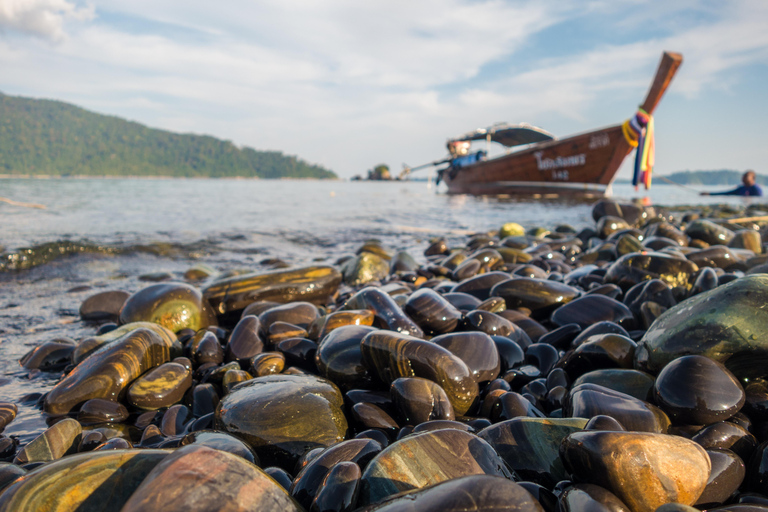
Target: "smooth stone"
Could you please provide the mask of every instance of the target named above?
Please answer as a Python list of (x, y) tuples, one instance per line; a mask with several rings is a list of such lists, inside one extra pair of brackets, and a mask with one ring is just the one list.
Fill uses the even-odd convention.
[(633, 369), (634, 357), (637, 344), (628, 337), (617, 334), (599, 334), (588, 338), (572, 351), (565, 355), (557, 365), (565, 370), (571, 379), (576, 379), (582, 375), (597, 370), (603, 370), (616, 368), (625, 369)]
[(558, 326), (574, 323), (584, 329), (593, 324), (604, 321), (608, 321), (623, 325), (631, 325), (634, 321), (634, 316), (627, 306), (616, 300), (603, 295), (587, 295), (573, 300), (555, 310), (552, 314), (550, 319), (552, 323)]
[(591, 418), (598, 415), (606, 415), (614, 418), (628, 430), (632, 431), (658, 433), (666, 433), (670, 425), (670, 420), (662, 410), (651, 404), (623, 393), (593, 384), (583, 384), (572, 387), (563, 410), (564, 415), (570, 417)]
[(27, 474), (27, 471), (17, 465), (7, 462), (0, 462), (0, 492), (13, 483), (21, 477)]
[(317, 372), (315, 362), (317, 347), (316, 343), (306, 338), (289, 338), (282, 341), (275, 346), (276, 350), (285, 356), (287, 364), (294, 366), (313, 373)]
[[(492, 336), (495, 345), (498, 353), (500, 364), (500, 372), (502, 374), (508, 370), (521, 365), (525, 360), (525, 354), (523, 349), (520, 344), (508, 337), (498, 336)], [(531, 341), (523, 331), (523, 334), (527, 340), (526, 346), (530, 346)]]
[(598, 415), (592, 417), (584, 428), (584, 430), (592, 430), (615, 431), (625, 431), (626, 429), (615, 419), (609, 416), (603, 415)]
[(713, 246), (685, 254), (688, 259), (700, 267), (713, 267), (727, 269), (733, 265), (737, 265), (743, 263), (742, 258), (738, 256), (735, 252), (722, 245), (713, 245)]
[(194, 417), (199, 418), (208, 414), (213, 413), (220, 400), (218, 393), (213, 385), (209, 383), (196, 384), (192, 391), (192, 409)]
[(666, 308), (672, 307), (678, 303), (673, 295), (672, 289), (665, 283), (659, 279), (654, 279), (639, 283), (628, 290), (623, 299), (623, 303), (628, 306), (635, 315), (639, 315), (642, 304), (649, 301), (652, 301)]
[(484, 332), (489, 335), (508, 336), (513, 332), (514, 328), (513, 324), (504, 317), (489, 311), (481, 310), (474, 310), (467, 313), (464, 318), (464, 330)]
[(427, 379), (415, 377), (408, 377), (395, 379), (390, 386), (390, 394), (392, 402), (403, 425), (414, 425), (433, 420), (451, 420), (455, 419), (454, 411), (448, 396), (439, 384)]
[(556, 308), (571, 301), (580, 295), (579, 290), (567, 285), (545, 279), (517, 278), (502, 282), (494, 286), (490, 292), (492, 296), (502, 297), (509, 308), (518, 308), (523, 307), (531, 310), (533, 319), (545, 319)]
[(638, 344), (635, 360), (635, 368), (656, 374), (672, 360), (685, 355), (702, 355), (722, 363), (741, 381), (765, 377), (765, 368), (768, 363), (768, 339), (764, 335), (768, 327), (768, 313), (764, 308), (768, 295), (768, 275), (756, 274), (741, 278), (690, 298), (663, 313), (648, 330)]
[(529, 399), (519, 393), (509, 391), (502, 394), (494, 401), (489, 416), (493, 422), (497, 422), (519, 417), (542, 417), (545, 415), (535, 407), (533, 402), (536, 402), (535, 398)]
[[(505, 272), (495, 271), (497, 272), (489, 272), (468, 278), (463, 280), (453, 287), (451, 293), (465, 293), (473, 296), (479, 300), (484, 301), (493, 295), (492, 289), (500, 283), (511, 280), (510, 275)], [(494, 251), (496, 255), (501, 256), (498, 252)]]
[(266, 337), (268, 344), (275, 346), (285, 339), (292, 338), (305, 338), (309, 335), (307, 330), (296, 325), (280, 321), (276, 321), (271, 324), (268, 330), (267, 337)]
[(164, 412), (160, 426), (161, 432), (166, 436), (171, 437), (180, 435), (184, 429), (185, 425), (191, 418), (191, 412), (184, 404), (176, 404)]
[(539, 369), (542, 375), (548, 375), (560, 358), (558, 351), (555, 347), (546, 343), (539, 342), (529, 345), (525, 351), (525, 363), (534, 366)]
[(392, 258), (390, 265), (390, 274), (399, 274), (404, 273), (415, 272), (419, 269), (419, 264), (408, 252), (400, 251)]
[(447, 350), (433, 343), (393, 332), (380, 330), (367, 334), (360, 343), (365, 366), (383, 382), (388, 384), (400, 377), (422, 377), (437, 383), (441, 386), (447, 395), (456, 414), (461, 415), (467, 412), (478, 397), (479, 390), (472, 372), (463, 361)]
[(100, 348), (104, 346), (115, 342), (127, 334), (139, 328), (143, 328), (148, 329), (154, 332), (169, 344), (167, 345), (178, 348), (178, 344), (176, 335), (166, 328), (158, 324), (151, 322), (135, 322), (129, 324), (123, 325), (115, 329), (100, 335), (88, 337), (79, 342), (71, 356), (72, 363), (77, 365)]
[(567, 488), (559, 497), (560, 512), (632, 512), (615, 494), (602, 487), (594, 484), (582, 483)]
[(713, 449), (711, 450), (706, 450), (711, 462), (711, 472), (706, 487), (696, 503), (696, 505), (710, 507), (718, 505), (723, 503), (733, 495), (741, 485), (745, 477), (746, 472), (745, 465), (741, 458), (734, 453), (728, 450)]
[(356, 504), (361, 474), (361, 468), (354, 462), (339, 462), (330, 471), (323, 482), (310, 508), (310, 512), (350, 512)]
[(107, 441), (107, 440), (103, 433), (96, 431), (84, 431), (81, 436), (81, 439), (77, 451), (80, 452), (84, 452), (93, 451), (97, 447)]
[(253, 447), (262, 462), (290, 469), (298, 458), (310, 449), (332, 445), (344, 439), (347, 429), (347, 422), (342, 410), (343, 398), (338, 388), (330, 381), (310, 375), (271, 375), (250, 380), (239, 385), (221, 400), (216, 409), (216, 427), (237, 436)]
[(334, 382), (343, 391), (359, 387), (370, 387), (372, 379), (363, 362), (360, 343), (365, 335), (376, 330), (372, 327), (359, 325), (349, 325), (339, 327), (331, 331), (321, 340), (315, 356), (315, 362), (319, 371), (320, 375)]
[(225, 356), (227, 361), (242, 361), (252, 358), (263, 351), (264, 347), (264, 343), (260, 335), (261, 325), (259, 318), (254, 315), (248, 315), (241, 318), (233, 329), (226, 346)]
[(366, 505), (375, 503), (397, 493), (415, 490), (464, 476), (484, 474), (508, 478), (512, 477), (502, 460), (488, 443), (473, 434), (452, 429), (413, 434), (403, 438), (387, 447), (367, 465), (362, 475), (359, 505)]
[(119, 403), (108, 400), (100, 399), (92, 399), (85, 402), (80, 409), (77, 416), (77, 420), (83, 425), (117, 422), (118, 423), (123, 422), (128, 419), (129, 413), (126, 407)]
[(503, 239), (509, 236), (525, 236), (525, 229), (520, 224), (513, 222), (508, 222), (503, 224), (499, 230), (499, 239)]
[(185, 328), (196, 330), (218, 325), (214, 312), (199, 290), (187, 284), (181, 283), (159, 283), (145, 288), (131, 295), (125, 302), (120, 312), (120, 323), (125, 324), (133, 322), (147, 321), (159, 324), (173, 332), (177, 332)]
[(594, 384), (626, 394), (643, 401), (650, 401), (652, 397), (652, 392), (655, 380), (653, 376), (647, 373), (636, 370), (628, 369), (602, 369), (592, 371), (584, 374), (577, 378), (573, 383), (573, 388), (582, 384)]
[(477, 436), (490, 444), (513, 471), (523, 479), (532, 481), (549, 488), (553, 487), (558, 481), (566, 479), (568, 475), (559, 456), (559, 448), (562, 441), (566, 436), (584, 429), (588, 420), (581, 418), (536, 418), (518, 417), (495, 424), (480, 431)]
[(697, 276), (689, 293), (689, 297), (714, 289), (718, 286), (718, 277), (715, 271), (712, 268), (706, 267), (701, 269)]
[(758, 443), (754, 435), (741, 425), (727, 421), (721, 421), (704, 427), (691, 438), (707, 450), (714, 449), (727, 449), (737, 454), (743, 461), (748, 462), (753, 454)]
[(481, 475), (473, 475), (454, 479), (423, 489), (389, 499), (376, 506), (364, 510), (368, 512), (545, 512), (537, 500), (522, 486), (512, 481), (495, 476)]
[(740, 410), (746, 400), (744, 390), (734, 375), (721, 363), (700, 355), (691, 355), (678, 358), (666, 365), (657, 377), (654, 387), (655, 402), (677, 423), (700, 425), (707, 425), (728, 418)]
[(308, 329), (311, 324), (320, 317), (320, 313), (316, 305), (310, 302), (302, 301), (295, 301), (285, 304), (275, 305), (258, 314), (258, 318), (263, 332), (269, 332), (269, 330), (275, 323), (280, 322), (290, 324), (300, 328)]
[(249, 373), (254, 377), (261, 377), (281, 373), (285, 367), (285, 356), (279, 352), (264, 352), (253, 357), (250, 364)]
[(410, 295), (403, 309), (407, 315), (413, 319), (425, 333), (433, 335), (451, 332), (455, 329), (462, 317), (462, 313), (449, 302), (436, 292), (428, 288), (422, 288)]
[(724, 244), (727, 245), (735, 236), (734, 232), (707, 219), (697, 219), (690, 223), (683, 232), (692, 239), (700, 240), (710, 245)]
[(621, 257), (610, 265), (604, 278), (604, 283), (611, 283), (619, 285), (622, 289), (627, 290), (641, 282), (652, 279), (659, 279), (672, 288), (679, 287), (690, 289), (690, 276), (698, 271), (698, 266), (688, 260), (675, 257), (659, 252), (640, 252), (631, 253)]
[(354, 405), (351, 409), (352, 416), (359, 427), (358, 430), (375, 429), (379, 429), (386, 432), (395, 432), (400, 428), (398, 424), (389, 414), (379, 407), (373, 404), (362, 402)]
[(278, 483), (256, 466), (235, 455), (195, 444), (182, 447), (170, 454), (151, 471), (122, 508), (120, 512), (161, 511), (207, 512), (219, 510), (248, 511), (301, 511), (300, 507)]
[(222, 432), (207, 430), (202, 430), (187, 434), (181, 439), (180, 446), (193, 445), (200, 445), (230, 453), (238, 456), (255, 465), (259, 465), (259, 459), (248, 445), (238, 438), (232, 435)]
[(45, 462), (59, 459), (65, 455), (75, 452), (79, 444), (82, 427), (77, 420), (70, 418), (65, 418), (49, 428), (22, 448), (17, 454), (13, 462), (18, 465), (40, 461)]
[(181, 400), (186, 392), (192, 385), (192, 372), (180, 364), (173, 362), (168, 362), (150, 370), (132, 383), (128, 389), (126, 399), (128, 403), (143, 410), (155, 410), (171, 406)]
[(760, 232), (753, 229), (743, 229), (735, 232), (735, 236), (728, 244), (728, 246), (734, 248), (747, 249), (758, 255), (762, 254), (762, 240)]
[[(520, 343), (520, 330), (527, 336), (522, 339), (534, 342), (538, 342), (539, 338), (549, 332), (548, 329), (533, 319), (515, 310), (509, 309), (499, 313), (499, 315), (513, 323), (513, 331), (507, 336)], [(514, 329), (514, 326), (518, 327), (520, 329)], [(522, 344), (521, 347), (525, 348)]]
[(146, 371), (169, 360), (172, 343), (161, 337), (152, 330), (141, 328), (132, 331), (98, 350), (81, 363), (57, 384), (46, 396), (44, 403), (44, 411), (52, 415), (62, 415), (68, 413), (87, 400), (94, 398), (118, 400), (130, 383)]
[(382, 280), (389, 274), (390, 269), (390, 265), (388, 261), (380, 256), (369, 252), (362, 252), (362, 253), (346, 261), (340, 268), (343, 278), (344, 283), (351, 286), (358, 286)]
[(373, 311), (378, 322), (388, 330), (420, 338), (424, 335), (422, 329), (409, 317), (405, 314), (392, 297), (379, 289), (371, 287), (367, 287), (354, 294), (347, 302), (344, 306), (344, 309), (349, 310), (367, 309)]
[(335, 294), (342, 279), (341, 273), (332, 267), (324, 266), (315, 266), (289, 270), (281, 270), (264, 273), (254, 273), (227, 278), (214, 282), (203, 291), (203, 295), (210, 303), (217, 314), (238, 313), (251, 303), (259, 301), (270, 301), (280, 303), (287, 303), (299, 300), (319, 304), (325, 304), (329, 296)]
[(705, 489), (710, 474), (711, 466), (707, 453), (697, 444), (692, 441), (675, 436), (634, 432), (583, 431), (572, 434), (563, 440), (560, 450), (562, 460), (571, 474), (578, 475), (586, 481), (604, 487), (613, 493), (634, 512), (653, 512), (662, 504), (674, 502), (690, 505), (694, 504)]
[(462, 332), (445, 334), (434, 337), (430, 341), (446, 349), (458, 357), (467, 365), (478, 384), (496, 379), (500, 372), (500, 361), (499, 354), (493, 339), (489, 335), (479, 332)]
[(453, 271), (450, 276), (453, 281), (461, 282), (472, 278), (482, 271), (482, 263), (477, 260), (467, 258), (458, 265), (456, 267)]
[(218, 365), (224, 361), (224, 351), (218, 339), (214, 333), (207, 331), (199, 331), (202, 335), (197, 342), (193, 342), (194, 351), (191, 353), (192, 359), (198, 366), (208, 363)]
[(86, 512), (117, 511), (122, 507), (152, 469), (170, 453), (165, 450), (143, 449), (145, 450), (116, 450), (93, 452), (72, 455), (44, 465), (15, 482), (0, 495), (0, 512), (67, 512), (71, 511)]
[(93, 449), (93, 451), (120, 450), (125, 450), (133, 448), (133, 444), (124, 439), (120, 438), (113, 438), (107, 440)]
[(309, 507), (314, 499), (332, 468), (340, 462), (352, 462), (364, 468), (382, 449), (382, 445), (371, 439), (353, 439), (338, 443), (324, 450), (301, 470), (293, 481), (290, 492), (293, 497), (304, 507)]
[(460, 311), (465, 312), (473, 310), (478, 308), (482, 302), (481, 300), (467, 293), (460, 293), (448, 292), (443, 295), (444, 300), (445, 299)]
[(17, 405), (9, 402), (0, 402), (0, 432), (2, 432), (8, 424), (9, 424), (15, 419), (18, 412), (18, 408)]
[[(455, 429), (475, 433), (478, 429), (473, 428), (475, 427), (469, 424), (451, 420), (430, 420), (419, 424), (413, 428), (412, 433), (416, 433), (446, 429)], [(484, 421), (483, 417), (472, 421), (476, 424), (476, 421)], [(489, 426), (491, 423), (485, 420), (487, 424), (484, 426)]]
[(22, 367), (28, 370), (57, 371), (64, 369), (67, 365), (71, 363), (71, 356), (77, 347), (73, 340), (65, 339), (55, 339), (57, 340), (48, 341), (36, 347), (24, 355), (19, 361)]
[(128, 292), (117, 290), (99, 292), (90, 296), (83, 301), (79, 309), (79, 314), (83, 320), (90, 321), (117, 320), (121, 309), (126, 301), (131, 296)]

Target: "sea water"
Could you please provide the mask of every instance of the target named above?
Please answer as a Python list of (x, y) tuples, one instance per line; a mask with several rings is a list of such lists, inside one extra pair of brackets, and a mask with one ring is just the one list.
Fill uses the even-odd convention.
[[(179, 179), (0, 179), (0, 198), (43, 205), (44, 209), (0, 203), (0, 297), (0, 400), (17, 402), (29, 393), (43, 393), (54, 385), (60, 373), (27, 372), (17, 362), (33, 346), (64, 336), (76, 340), (93, 334), (96, 326), (82, 322), (77, 311), (82, 301), (93, 293), (116, 288), (132, 292), (150, 284), (141, 277), (162, 271), (179, 280), (192, 265), (203, 263), (217, 270), (268, 271), (278, 260), (287, 265), (334, 264), (338, 258), (354, 252), (365, 240), (376, 238), (393, 251), (406, 250), (419, 260), (432, 237), (445, 237), (458, 243), (470, 233), (497, 229), (506, 222), (514, 221), (526, 227), (568, 224), (577, 229), (594, 225), (591, 215), (592, 200), (475, 197), (450, 194), (425, 182), (376, 182)], [(647, 205), (673, 205), (729, 202), (736, 210), (745, 206), (743, 197), (700, 197), (692, 190), (671, 186), (655, 186), (650, 192), (636, 192), (629, 185), (615, 185), (614, 198), (623, 201), (637, 200)], [(4, 431), (26, 443), (46, 427), (42, 417), (32, 402), (19, 406), (19, 415)]]

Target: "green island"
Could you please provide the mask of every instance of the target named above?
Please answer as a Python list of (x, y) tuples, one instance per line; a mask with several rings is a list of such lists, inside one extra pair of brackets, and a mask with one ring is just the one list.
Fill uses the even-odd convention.
[(338, 179), (334, 172), (278, 151), (260, 151), (247, 147), (238, 147), (232, 142), (205, 135), (183, 134), (152, 128), (117, 117), (98, 114), (65, 102), (11, 96), (0, 93), (0, 175), (24, 176), (131, 176), (214, 177), (219, 178), (240, 177), (270, 179), (293, 178)]
[[(669, 181), (683, 185), (723, 185), (723, 186), (740, 184), (744, 171), (724, 169), (722, 170), (697, 170), (693, 171), (689, 170), (679, 171), (670, 174), (654, 176), (654, 184), (662, 185), (669, 184)], [(757, 174), (756, 179), (757, 183), (764, 186), (768, 185), (768, 176)], [(631, 183), (630, 179), (617, 179), (615, 183)]]

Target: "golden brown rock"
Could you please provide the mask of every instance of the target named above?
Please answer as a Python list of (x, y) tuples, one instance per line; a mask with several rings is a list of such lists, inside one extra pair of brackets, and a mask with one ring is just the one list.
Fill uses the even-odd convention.
[(631, 432), (584, 431), (572, 434), (565, 438), (560, 449), (561, 456), (568, 470), (591, 483), (603, 486), (612, 492), (635, 512), (653, 512), (662, 504), (674, 502), (690, 505), (696, 502), (706, 486), (710, 475), (711, 464), (708, 455), (702, 447), (694, 442), (677, 436)]
[(45, 398), (44, 411), (55, 416), (66, 414), (87, 400), (94, 398), (102, 398), (110, 400), (117, 400), (130, 383), (146, 371), (165, 362), (170, 359), (170, 343), (151, 330), (140, 328), (127, 333), (121, 338), (105, 346), (93, 354), (80, 364), (51, 390)]

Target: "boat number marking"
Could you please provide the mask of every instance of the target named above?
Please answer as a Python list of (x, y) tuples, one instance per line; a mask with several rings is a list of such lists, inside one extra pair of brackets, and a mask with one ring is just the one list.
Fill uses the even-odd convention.
[(610, 145), (610, 139), (608, 135), (603, 133), (604, 134), (599, 134), (593, 135), (590, 139), (589, 145), (589, 149), (595, 149), (605, 147)]
[(561, 169), (566, 167), (581, 166), (585, 165), (586, 161), (586, 154), (580, 154), (568, 156), (558, 156), (555, 158), (542, 158), (543, 152), (539, 151), (534, 153), (538, 165), (538, 169), (542, 171), (549, 170)]
[(553, 180), (564, 181), (568, 181), (569, 179), (569, 171), (567, 170), (553, 170), (552, 173), (552, 178)]

